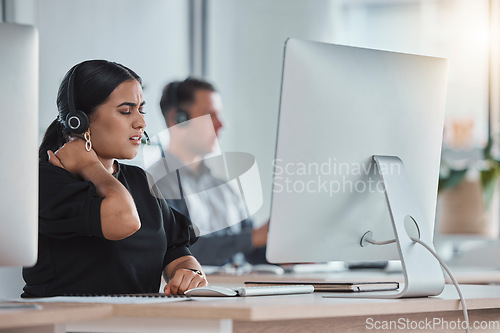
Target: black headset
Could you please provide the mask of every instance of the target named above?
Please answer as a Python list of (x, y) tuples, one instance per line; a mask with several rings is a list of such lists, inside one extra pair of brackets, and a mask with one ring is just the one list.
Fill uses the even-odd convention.
[(175, 109), (174, 120), (176, 124), (182, 124), (182, 126), (184, 126), (188, 123), (185, 123), (190, 120), (190, 116), (188, 112), (180, 108), (178, 101), (179, 87), (181, 82), (177, 81), (172, 83), (170, 94), (172, 102), (172, 107)]
[(76, 110), (74, 100), (74, 81), (75, 73), (79, 65), (76, 65), (73, 69), (68, 79), (67, 94), (68, 107), (69, 111), (64, 121), (64, 125), (67, 131), (68, 131), (72, 134), (81, 134), (87, 131), (90, 123), (87, 114), (80, 110)]

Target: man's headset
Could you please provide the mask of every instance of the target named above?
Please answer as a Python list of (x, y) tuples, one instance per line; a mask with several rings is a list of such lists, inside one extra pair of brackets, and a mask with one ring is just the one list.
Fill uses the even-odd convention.
[[(76, 65), (73, 69), (68, 80), (67, 95), (68, 105), (69, 111), (65, 119), (63, 124), (67, 131), (73, 134), (80, 134), (84, 133), (88, 130), (90, 122), (87, 114), (80, 110), (76, 110), (74, 102), (74, 81), (75, 73), (79, 65)], [(150, 146), (151, 142), (147, 133), (144, 130), (144, 134), (146, 138), (146, 144)]]
[(178, 100), (179, 88), (181, 82), (179, 81), (175, 81), (177, 82), (173, 82), (171, 87), (170, 94), (171, 99), (172, 103), (172, 106), (175, 110), (174, 119), (175, 123), (180, 125), (183, 126), (187, 125), (187, 121), (189, 121), (190, 117), (189, 113), (181, 108), (180, 108)]

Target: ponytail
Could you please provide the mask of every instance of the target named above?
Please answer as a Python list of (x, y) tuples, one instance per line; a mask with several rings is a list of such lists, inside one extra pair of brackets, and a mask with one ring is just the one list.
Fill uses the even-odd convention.
[(54, 151), (54, 152), (64, 145), (67, 141), (66, 136), (63, 132), (63, 126), (57, 118), (49, 125), (46, 131), (41, 144), (39, 148), (39, 162), (48, 162), (48, 156), (47, 151), (50, 150)]

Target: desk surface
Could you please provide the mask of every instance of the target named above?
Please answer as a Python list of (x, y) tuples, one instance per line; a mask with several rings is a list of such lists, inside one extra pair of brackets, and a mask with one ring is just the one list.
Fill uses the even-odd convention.
[(104, 318), (111, 316), (113, 309), (111, 305), (77, 304), (41, 304), (42, 309), (16, 309), (0, 310), (0, 329), (51, 325), (70, 322), (92, 320)]
[[(271, 332), (283, 332), (285, 328), (287, 332), (301, 332), (311, 329), (312, 325), (320, 331), (366, 332), (366, 321), (368, 317), (396, 319), (399, 315), (418, 320), (429, 318), (447, 318), (452, 321), (462, 317), (460, 304), (457, 293), (452, 285), (447, 285), (444, 292), (439, 296), (435, 297), (404, 299), (366, 299), (322, 298), (331, 293), (253, 297), (211, 298), (190, 301), (159, 304), (68, 305), (46, 304), (41, 312), (34, 312), (29, 316), (25, 313), (17, 313), (9, 318), (5, 315), (0, 318), (1, 328), (26, 326), (28, 320), (31, 326), (60, 322), (80, 321), (80, 323), (67, 324), (65, 328), (72, 332), (160, 332), (166, 327), (186, 328), (195, 325), (194, 331), (207, 331), (209, 323), (220, 323), (213, 332), (252, 332), (256, 330)], [(500, 321), (500, 286), (472, 285), (463, 285), (462, 289), (467, 301), (471, 319)]]
[[(32, 327), (35, 333), (38, 327), (61, 325), (72, 331), (93, 331), (88, 328), (109, 328), (103, 332), (128, 332), (152, 328), (149, 332), (156, 332), (168, 325), (177, 323), (179, 328), (188, 325), (198, 325), (194, 331), (207, 330), (207, 323), (219, 322), (216, 332), (239, 331), (246, 332), (260, 330), (281, 332), (286, 325), (288, 332), (301, 332), (313, 326), (321, 330), (341, 329), (345, 332), (366, 332), (366, 318), (373, 317), (395, 319), (399, 316), (420, 320), (430, 317), (443, 317), (455, 321), (457, 317), (462, 318), (460, 302), (456, 291), (452, 285), (446, 285), (444, 292), (440, 295), (435, 297), (404, 299), (368, 299), (322, 298), (332, 293), (318, 293), (302, 295), (267, 296), (261, 297), (203, 298), (198, 300), (160, 304), (42, 304), (43, 310), (12, 310), (0, 311), (0, 330), (21, 327)], [(462, 290), (465, 296), (470, 313), (471, 319), (500, 321), (500, 286), (490, 285), (462, 285)], [(275, 275), (252, 274), (241, 276), (209, 276), (210, 283), (229, 286), (240, 285), (247, 280), (280, 280), (292, 278), (307, 280), (331, 279), (331, 273), (321, 275), (315, 274), (301, 274), (281, 276)], [(477, 272), (466, 271), (457, 273), (457, 277), (466, 272), (466, 277), (486, 282), (500, 276), (499, 272)], [(335, 274), (340, 279), (366, 278), (373, 279), (373, 275), (365, 272), (356, 272), (347, 274)], [(387, 280), (388, 275), (381, 274), (379, 278)], [(227, 322), (231, 328), (227, 331)]]
[[(222, 319), (227, 318), (235, 320), (252, 321), (298, 319), (356, 316), (367, 316), (444, 311), (457, 311), (461, 309), (456, 291), (453, 286), (447, 285), (444, 292), (440, 296), (424, 298), (400, 299), (358, 299), (336, 298), (324, 298), (323, 295), (329, 295), (329, 293), (319, 293), (300, 295), (254, 297), (213, 298), (201, 300), (165, 304), (113, 305), (113, 315), (121, 317), (161, 317), (207, 319)], [(480, 286), (463, 285), (462, 290), (467, 300), (467, 305), (470, 310), (500, 308), (500, 286)]]

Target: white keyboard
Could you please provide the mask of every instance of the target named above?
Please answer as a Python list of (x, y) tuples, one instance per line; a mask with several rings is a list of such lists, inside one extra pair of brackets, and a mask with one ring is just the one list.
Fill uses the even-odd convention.
[(314, 292), (314, 287), (311, 285), (300, 285), (270, 286), (248, 287), (229, 288), (212, 285), (208, 285), (208, 286), (196, 288), (186, 291), (184, 295), (191, 296), (226, 297), (239, 296), (255, 296), (278, 295), (297, 294), (310, 293)]
[(256, 296), (275, 295), (298, 294), (306, 293), (310, 293), (314, 292), (314, 287), (311, 285), (289, 285), (285, 286), (271, 286), (251, 287), (247, 287), (233, 288), (238, 294), (240, 296)]

